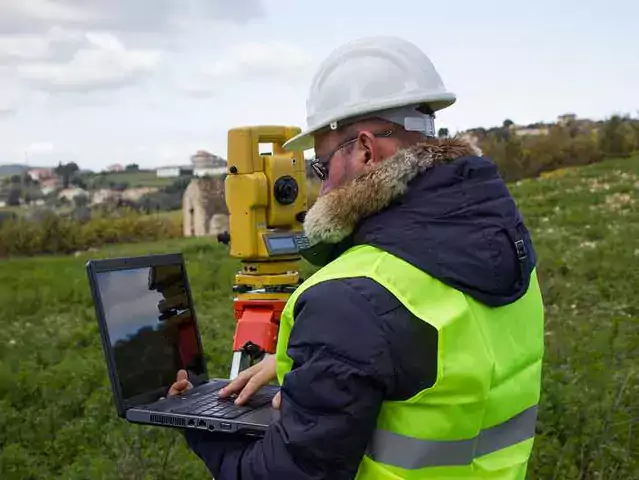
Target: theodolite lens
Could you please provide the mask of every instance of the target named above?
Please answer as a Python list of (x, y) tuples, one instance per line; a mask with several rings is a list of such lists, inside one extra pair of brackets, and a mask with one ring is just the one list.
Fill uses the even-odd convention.
[(274, 197), (277, 202), (283, 205), (288, 205), (294, 203), (298, 196), (299, 190), (296, 180), (290, 176), (284, 176), (276, 179), (274, 186)]

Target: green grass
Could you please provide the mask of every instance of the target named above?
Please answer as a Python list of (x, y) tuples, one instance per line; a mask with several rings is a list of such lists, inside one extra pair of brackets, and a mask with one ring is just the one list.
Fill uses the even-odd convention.
[(179, 210), (174, 210), (162, 211), (157, 213), (153, 213), (153, 215), (157, 215), (159, 217), (157, 218), (162, 218), (181, 222), (182, 220), (183, 213), (181, 209)]
[(3, 206), (5, 207), (0, 207), (0, 212), (7, 212), (19, 214), (23, 213), (26, 209), (20, 206)]
[(161, 188), (169, 185), (176, 179), (172, 178), (158, 178), (155, 171), (141, 171), (137, 172), (119, 172), (107, 173), (105, 176), (105, 182), (112, 182), (121, 183), (125, 182), (129, 184), (129, 188), (140, 187), (154, 187)]
[[(208, 478), (202, 463), (188, 451), (180, 435), (169, 429), (134, 426), (116, 418), (84, 268), (86, 259), (180, 251), (184, 253), (212, 375), (228, 376), (234, 327), (230, 286), (238, 263), (211, 239), (182, 239), (150, 244), (123, 245), (101, 249), (86, 256), (21, 258), (4, 261), (0, 270), (0, 309), (3, 318), (0, 343), (0, 479), (141, 479)], [(511, 188), (534, 235), (547, 314), (547, 344), (542, 402), (533, 462), (528, 476), (532, 479), (638, 479), (639, 463), (639, 303), (637, 299), (639, 269), (639, 157), (554, 173), (550, 178), (522, 181)]]
[(547, 346), (542, 401), (535, 459), (532, 470), (538, 478), (577, 479), (622, 479), (639, 478), (639, 311), (637, 295), (639, 280), (639, 157), (610, 161), (586, 168), (562, 171), (540, 181), (524, 181), (513, 187), (513, 192), (533, 232), (540, 261), (540, 274), (547, 316)]

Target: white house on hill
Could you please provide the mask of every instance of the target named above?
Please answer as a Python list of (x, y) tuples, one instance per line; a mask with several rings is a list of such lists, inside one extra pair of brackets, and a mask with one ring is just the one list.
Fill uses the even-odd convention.
[(197, 177), (210, 176), (214, 177), (224, 175), (226, 172), (227, 164), (225, 160), (220, 157), (203, 150), (200, 150), (191, 157), (191, 162), (193, 165), (193, 175)]
[(193, 175), (193, 167), (189, 166), (167, 166), (156, 169), (156, 173), (157, 177), (162, 178), (178, 177), (181, 176)]

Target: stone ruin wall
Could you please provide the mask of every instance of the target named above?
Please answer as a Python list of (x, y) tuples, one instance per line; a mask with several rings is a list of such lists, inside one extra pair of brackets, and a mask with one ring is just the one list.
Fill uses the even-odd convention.
[(219, 233), (228, 230), (228, 211), (224, 196), (224, 177), (214, 178), (194, 178), (186, 189), (183, 200), (183, 236), (215, 236)]

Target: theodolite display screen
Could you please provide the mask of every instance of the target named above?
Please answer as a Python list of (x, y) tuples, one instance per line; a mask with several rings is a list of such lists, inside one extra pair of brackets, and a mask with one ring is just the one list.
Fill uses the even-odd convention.
[(296, 247), (295, 243), (292, 237), (282, 237), (278, 238), (273, 238), (268, 240), (270, 249), (275, 250), (282, 250), (282, 249), (286, 250), (295, 249)]
[(305, 237), (300, 234), (285, 234), (279, 233), (277, 234), (265, 234), (264, 239), (269, 255), (294, 255), (299, 253), (300, 248), (304, 248)]

